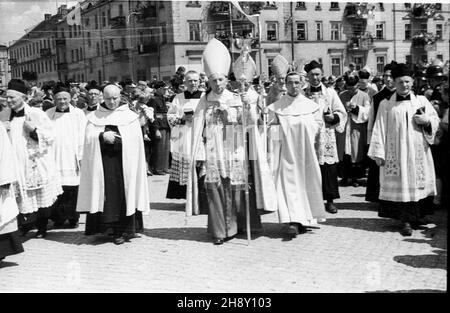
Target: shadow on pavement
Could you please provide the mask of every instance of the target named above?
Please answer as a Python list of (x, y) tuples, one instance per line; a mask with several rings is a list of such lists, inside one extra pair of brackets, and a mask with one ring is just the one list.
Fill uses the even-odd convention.
[(408, 242), (419, 243), (425, 243), (436, 249), (431, 252), (436, 254), (414, 255), (400, 255), (393, 258), (396, 262), (416, 268), (430, 268), (447, 270), (447, 213), (443, 211), (436, 212), (433, 216), (433, 220), (437, 227), (424, 229), (420, 232), (425, 236), (426, 239), (404, 239)]
[(378, 209), (378, 204), (374, 203), (354, 202), (335, 202), (336, 207), (340, 210), (346, 210), (365, 211), (377, 211)]
[(376, 232), (399, 232), (399, 223), (390, 219), (374, 218), (327, 218), (327, 220), (320, 224), (339, 227), (343, 227), (362, 230)]
[(356, 197), (363, 198), (365, 197), (365, 194), (351, 194), (352, 197)]
[(49, 230), (46, 237), (37, 239), (38, 238), (33, 238), (34, 233), (28, 234), (26, 238), (23, 242), (30, 240), (46, 240), (58, 242), (66, 244), (81, 245), (98, 245), (107, 243), (112, 241), (111, 237), (100, 235), (93, 235), (87, 236), (84, 234), (84, 230), (76, 231), (69, 231)]
[(0, 261), (0, 270), (1, 268), (14, 267), (19, 265), (18, 263), (5, 261)]
[(185, 204), (183, 203), (178, 204), (174, 203), (165, 203), (153, 202), (151, 203), (150, 204), (151, 210), (155, 210), (172, 211), (177, 211), (184, 212), (185, 210)]
[(211, 236), (207, 233), (206, 228), (202, 227), (187, 227), (177, 228), (164, 228), (144, 229), (144, 232), (140, 234), (148, 237), (161, 239), (174, 240), (184, 240), (202, 242), (212, 242)]

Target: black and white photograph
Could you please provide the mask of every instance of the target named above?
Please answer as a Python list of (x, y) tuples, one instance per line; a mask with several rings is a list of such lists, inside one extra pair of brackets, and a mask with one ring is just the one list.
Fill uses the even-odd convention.
[(397, 293), (447, 293), (447, 232), (450, 146), (448, 140), (450, 45), (450, 5), (449, 1), (319, 2), (270, 1), (0, 0), (0, 293), (140, 293), (173, 294), (166, 308), (205, 311), (234, 308), (251, 312), (276, 309), (276, 294)]

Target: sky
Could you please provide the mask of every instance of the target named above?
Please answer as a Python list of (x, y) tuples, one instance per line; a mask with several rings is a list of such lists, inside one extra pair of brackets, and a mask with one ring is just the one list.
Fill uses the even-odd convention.
[(25, 29), (31, 28), (41, 22), (44, 18), (44, 14), (54, 14), (58, 11), (56, 7), (67, 3), (68, 8), (74, 6), (79, 1), (67, 0), (40, 0), (36, 1), (24, 0), (0, 0), (0, 44), (6, 45), (10, 42), (18, 39), (25, 34)]

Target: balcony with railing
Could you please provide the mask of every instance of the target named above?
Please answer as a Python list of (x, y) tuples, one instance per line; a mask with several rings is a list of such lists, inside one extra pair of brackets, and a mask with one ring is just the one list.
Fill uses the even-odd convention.
[(158, 51), (158, 43), (154, 42), (150, 43), (140, 44), (138, 46), (138, 53), (141, 54), (146, 54), (157, 53)]
[(350, 51), (367, 51), (371, 50), (374, 46), (374, 37), (370, 34), (365, 34), (363, 35), (353, 36), (348, 39), (347, 42), (347, 50)]
[(66, 38), (62, 37), (64, 38), (56, 38), (55, 41), (56, 46), (65, 46), (66, 44)]
[(436, 41), (436, 36), (432, 33), (420, 32), (415, 34), (412, 38), (412, 47), (418, 49), (422, 49), (426, 47), (428, 45), (433, 45)]
[(60, 71), (67, 71), (68, 69), (68, 63), (66, 62), (60, 62), (62, 63), (58, 63), (57, 66), (57, 70)]
[(129, 51), (131, 51), (127, 48), (121, 48), (119, 49), (113, 50), (113, 57), (114, 61), (128, 61), (129, 59)]
[(47, 58), (52, 56), (51, 49), (49, 48), (42, 48), (44, 49), (40, 49), (40, 56), (43, 58)]
[(110, 24), (112, 29), (117, 29), (126, 28), (126, 17), (124, 16), (118, 16), (110, 19)]
[(366, 20), (371, 16), (373, 15), (374, 7), (375, 6), (369, 6), (369, 5), (365, 3), (361, 3), (355, 2), (357, 3), (348, 3), (345, 8), (344, 13), (345, 18), (349, 20)]
[(258, 38), (256, 38), (249, 33), (250, 34), (244, 35), (235, 34), (231, 37), (230, 32), (226, 31), (222, 31), (215, 34), (215, 38), (222, 42), (228, 49), (235, 49), (239, 50), (245, 45), (247, 45), (251, 47), (251, 49), (258, 49), (260, 44)]
[(436, 4), (428, 3), (425, 3), (421, 4), (415, 4), (411, 7), (410, 16), (413, 19), (420, 19), (418, 20), (432, 18), (436, 14), (437, 8), (436, 9)]

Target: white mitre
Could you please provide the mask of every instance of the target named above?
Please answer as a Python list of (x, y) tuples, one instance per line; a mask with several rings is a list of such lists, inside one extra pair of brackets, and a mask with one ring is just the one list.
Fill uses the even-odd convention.
[(222, 74), (227, 76), (230, 68), (231, 63), (231, 59), (230, 54), (227, 48), (217, 39), (213, 38), (208, 43), (206, 46), (202, 56), (202, 61), (204, 70), (208, 78), (213, 75)]

